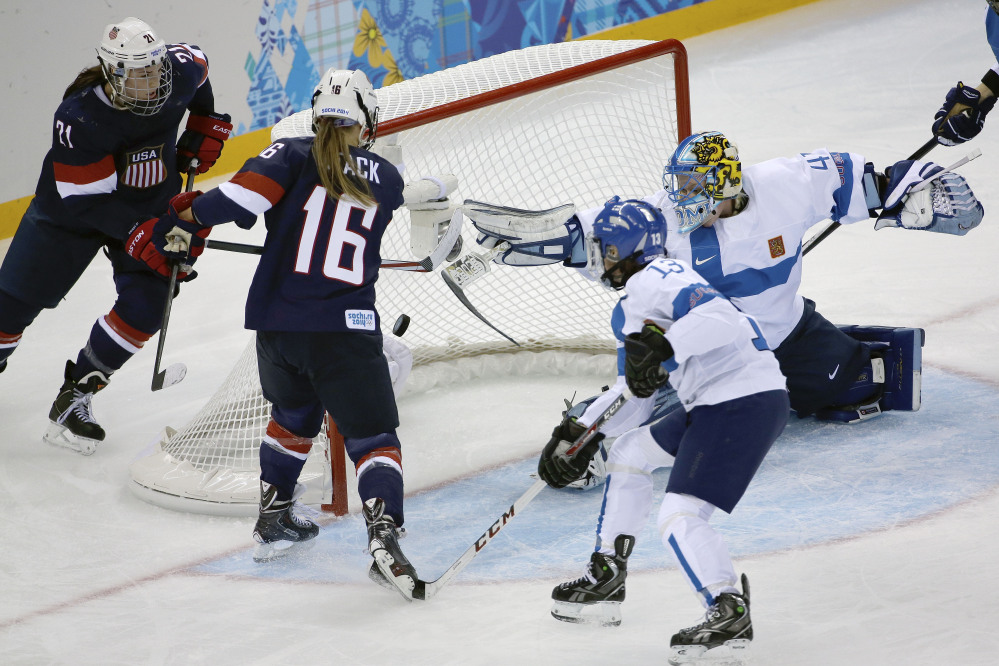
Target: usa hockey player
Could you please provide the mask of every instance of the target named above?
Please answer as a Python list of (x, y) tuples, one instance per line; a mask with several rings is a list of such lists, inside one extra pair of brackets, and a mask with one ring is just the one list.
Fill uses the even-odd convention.
[(950, 146), (961, 144), (977, 136), (983, 128), (985, 118), (995, 104), (999, 90), (999, 0), (987, 0), (989, 6), (986, 11), (985, 24), (987, 40), (998, 62), (984, 74), (979, 85), (975, 87), (966, 86), (960, 81), (948, 91), (944, 103), (934, 116), (932, 130), (939, 144)]
[[(245, 326), (257, 332), (257, 355), (262, 393), (272, 404), (271, 419), (260, 448), (261, 504), (253, 535), (258, 544), (254, 557), (260, 562), (284, 555), (292, 545), (315, 538), (319, 526), (293, 512), (297, 480), (327, 411), (344, 437), (346, 451), (355, 466), (373, 560), (370, 575), (410, 599), (418, 576), (397, 543), (404, 518), (401, 444), (396, 432), (399, 420), (375, 302), (375, 283), (380, 268), (380, 243), (394, 212), (406, 200), (402, 177), (390, 162), (367, 149), (376, 138), (378, 106), (374, 90), (362, 71), (329, 69), (323, 76), (312, 98), (314, 136), (280, 139), (246, 163), (231, 180), (202, 195), (179, 195), (156, 228), (155, 241), (169, 255), (183, 256), (214, 225), (231, 221), (248, 228), (263, 213), (268, 235), (247, 297)], [(438, 206), (435, 213), (450, 219), (451, 213)]]
[[(629, 388), (639, 398), (649, 397), (668, 380), (684, 405), (652, 425), (635, 429), (621, 436), (610, 450), (603, 502), (597, 524), (597, 543), (583, 577), (554, 587), (553, 617), (568, 622), (592, 621), (612, 625), (621, 624), (620, 604), (625, 600), (627, 561), (653, 503), (653, 469), (672, 466), (657, 521), (664, 545), (672, 554), (688, 583), (707, 610), (705, 622), (673, 635), (671, 663), (682, 663), (709, 650), (742, 651), (753, 637), (747, 576), (743, 575), (741, 592), (725, 543), (707, 522), (716, 508), (730, 513), (738, 503), (771, 446), (786, 424), (789, 406), (785, 380), (758, 324), (742, 313), (684, 260), (663, 256), (664, 215), (646, 201), (613, 199), (597, 214), (586, 240), (589, 251), (588, 271), (607, 286), (628, 291), (614, 309), (611, 323), (618, 341), (619, 360)], [(567, 471), (573, 477), (571, 455), (562, 450), (541, 461), (542, 476)]]
[[(53, 119), (52, 146), (44, 160), (34, 198), (20, 222), (0, 270), (0, 371), (4, 370), (23, 333), (43, 308), (55, 308), (103, 247), (112, 264), (117, 299), (109, 313), (99, 318), (75, 361), (67, 361), (63, 383), (50, 410), (45, 440), (90, 455), (106, 437), (92, 410), (92, 397), (160, 328), (170, 269), (165, 258), (150, 245), (151, 226), (145, 222), (161, 212), (181, 187), (181, 176), (196, 157), (200, 174), (213, 165), (232, 129), (227, 116), (216, 114), (206, 55), (197, 47), (182, 43), (167, 44), (145, 22), (131, 17), (104, 27), (97, 50), (98, 64), (82, 71), (67, 89)], [(188, 110), (187, 126), (178, 143), (178, 128)], [(180, 274), (181, 279), (193, 277), (186, 270)]]
[[(884, 176), (857, 154), (818, 150), (794, 157), (770, 160), (743, 169), (736, 149), (721, 132), (705, 132), (692, 135), (679, 144), (664, 168), (664, 190), (643, 199), (664, 213), (666, 254), (690, 262), (709, 283), (759, 323), (788, 380), (791, 406), (798, 415), (847, 422), (865, 420), (890, 409), (913, 410), (919, 409), (922, 329), (833, 325), (816, 311), (814, 303), (798, 294), (802, 268), (802, 239), (810, 227), (827, 218), (849, 224), (877, 216), (876, 228), (894, 226), (962, 235), (980, 223), (984, 211), (961, 175), (948, 172), (922, 190), (909, 194), (914, 185), (943, 169), (931, 163), (899, 161)], [(465, 205), (466, 213), (481, 234), (478, 241), (488, 247), (505, 241), (511, 246), (494, 260), (511, 265), (531, 265), (563, 259), (566, 265), (579, 267), (585, 263), (585, 247), (582, 241), (601, 209), (591, 209), (535, 224), (536, 217), (519, 217), (504, 209)], [(615, 416), (604, 428), (621, 432), (644, 423), (652, 413), (652, 400), (642, 409)], [(552, 437), (571, 440), (572, 426), (564, 419)]]

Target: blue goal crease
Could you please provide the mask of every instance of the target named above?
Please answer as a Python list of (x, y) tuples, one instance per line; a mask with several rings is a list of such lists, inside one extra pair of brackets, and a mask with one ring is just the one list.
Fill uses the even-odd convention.
[[(999, 388), (928, 367), (923, 375), (923, 405), (919, 412), (891, 412), (857, 426), (792, 419), (767, 457), (742, 500), (730, 516), (717, 511), (711, 523), (722, 534), (734, 558), (813, 546), (904, 524), (954, 506), (999, 485), (999, 458), (993, 451), (999, 436), (999, 420), (976, 416), (999, 413)], [(594, 534), (603, 499), (603, 487), (587, 491), (546, 489), (502, 530), (454, 582), (488, 583), (519, 579), (553, 579), (577, 575), (593, 550)], [(435, 579), (471, 545), (531, 483), (536, 461), (529, 458), (407, 497), (407, 535), (400, 544), (424, 579)], [(254, 564), (249, 533), (245, 550), (193, 567), (195, 573), (338, 583), (366, 582), (370, 557), (365, 551), (366, 533), (362, 518), (354, 514), (325, 526), (309, 548), (267, 564)], [(676, 566), (651, 519), (637, 540), (629, 571), (653, 570)], [(664, 490), (669, 469), (652, 474), (658, 498)]]

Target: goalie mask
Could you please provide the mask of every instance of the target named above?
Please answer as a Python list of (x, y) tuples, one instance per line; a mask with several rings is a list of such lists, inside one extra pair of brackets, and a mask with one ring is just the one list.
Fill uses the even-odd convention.
[(172, 65), (168, 56), (165, 42), (157, 36), (149, 25), (137, 18), (129, 17), (120, 22), (111, 24), (105, 27), (97, 52), (103, 73), (111, 91), (111, 102), (117, 109), (128, 110), (140, 116), (154, 115), (161, 110), (172, 92)]
[(679, 230), (681, 234), (686, 234), (702, 225), (712, 214), (720, 202), (737, 197), (742, 190), (741, 164), (736, 147), (722, 133), (713, 131), (694, 134), (682, 141), (665, 165), (663, 175), (663, 185), (671, 202), (675, 204), (676, 212), (680, 222)]
[(330, 68), (322, 77), (313, 94), (312, 101), (314, 132), (316, 119), (326, 117), (334, 119), (334, 124), (338, 126), (348, 126), (360, 123), (362, 127), (360, 148), (369, 149), (374, 142), (377, 134), (377, 119), (378, 109), (376, 93), (364, 72), (357, 70), (342, 70)]
[(641, 200), (621, 200), (618, 196), (608, 200), (594, 221), (593, 230), (587, 237), (587, 272), (609, 289), (619, 290), (623, 288), (628, 278), (649, 263), (665, 254), (664, 243), (666, 224), (664, 216), (657, 208)]

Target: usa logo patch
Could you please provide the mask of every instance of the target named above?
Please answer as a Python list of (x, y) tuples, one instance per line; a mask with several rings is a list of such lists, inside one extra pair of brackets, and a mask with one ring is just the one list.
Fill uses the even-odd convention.
[(125, 154), (125, 169), (121, 180), (123, 184), (137, 188), (149, 188), (157, 185), (165, 180), (167, 174), (165, 166), (162, 160), (163, 145), (155, 147), (146, 147)]
[(772, 258), (777, 258), (784, 255), (786, 251), (785, 248), (782, 236), (779, 236), (768, 240), (769, 251)]

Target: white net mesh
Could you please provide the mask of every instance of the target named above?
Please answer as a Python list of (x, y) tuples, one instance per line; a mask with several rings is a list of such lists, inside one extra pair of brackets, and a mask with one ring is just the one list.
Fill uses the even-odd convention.
[[(680, 81), (675, 79), (674, 42), (616, 41), (584, 41), (532, 47), (476, 61), (378, 90), (380, 138), (394, 137), (402, 148), (405, 181), (452, 172), (459, 180), (451, 201), (470, 199), (529, 209), (543, 209), (572, 201), (579, 209), (599, 205), (613, 195), (642, 196), (660, 188), (663, 163), (690, 127), (678, 127), (678, 116), (687, 117), (685, 67)], [(583, 279), (577, 272), (557, 264), (526, 269), (494, 265), (489, 275), (469, 286), (465, 294), (491, 323), (521, 344), (520, 351), (610, 352), (614, 347), (608, 318), (617, 296)], [(260, 394), (252, 343), (224, 385), (192, 422), (162, 443), (163, 454), (174, 466), (182, 460), (204, 477), (244, 470), (252, 482), (246, 490), (256, 503), (257, 452), (270, 407)], [(439, 275), (382, 270), (377, 283), (377, 306), (383, 322), (390, 324), (402, 313), (412, 318), (404, 340), (412, 348), (415, 366), (487, 353), (508, 352), (518, 349), (463, 308)], [(403, 206), (382, 240), (382, 257), (410, 260), (409, 214)], [(311, 134), (311, 109), (284, 119), (271, 130), (273, 139)], [(135, 471), (132, 479), (141, 486), (170, 494), (156, 471)], [(466, 250), (477, 251), (474, 228), (468, 223), (462, 235)]]

